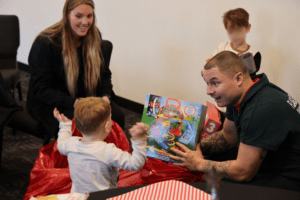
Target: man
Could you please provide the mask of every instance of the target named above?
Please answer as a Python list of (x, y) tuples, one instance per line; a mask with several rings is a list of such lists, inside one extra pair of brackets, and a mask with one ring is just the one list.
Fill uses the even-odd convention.
[[(176, 153), (182, 157), (171, 156), (171, 158), (183, 162), (174, 165), (185, 167), (207, 173), (214, 167), (225, 179), (257, 185), (267, 186), (300, 191), (300, 108), (298, 103), (285, 92), (276, 86), (269, 82), (265, 74), (258, 75), (252, 80), (246, 67), (241, 59), (234, 53), (227, 51), (223, 51), (212, 58), (204, 67), (202, 71), (202, 75), (207, 85), (207, 94), (214, 98), (219, 107), (227, 106), (225, 123), (222, 130), (205, 139), (198, 144), (195, 151), (191, 151), (183, 145), (179, 143), (176, 144), (185, 151), (183, 152), (176, 149), (171, 149)], [(230, 150), (238, 145), (238, 153), (236, 159), (221, 162), (205, 159), (203, 155), (215, 155)]]

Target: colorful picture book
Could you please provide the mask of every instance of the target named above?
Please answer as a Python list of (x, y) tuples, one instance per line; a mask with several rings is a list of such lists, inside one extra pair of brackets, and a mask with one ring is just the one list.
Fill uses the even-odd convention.
[(204, 105), (194, 103), (171, 98), (148, 94), (146, 98), (142, 119), (142, 122), (149, 125), (150, 129), (147, 135), (147, 156), (169, 162), (178, 162), (169, 158), (169, 154), (176, 155), (169, 149), (175, 146), (175, 142), (180, 142), (192, 150), (194, 150), (201, 137), (205, 123), (205, 119), (207, 107)]
[(215, 105), (209, 102), (206, 102), (207, 110), (206, 118), (205, 123), (205, 125), (201, 139), (202, 140), (210, 136), (219, 130), (221, 125), (220, 116), (218, 109), (215, 106)]

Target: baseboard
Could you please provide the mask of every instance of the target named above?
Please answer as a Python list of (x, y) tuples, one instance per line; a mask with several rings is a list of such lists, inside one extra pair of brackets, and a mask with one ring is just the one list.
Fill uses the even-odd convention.
[(133, 101), (119, 96), (115, 96), (115, 100), (114, 98), (115, 103), (116, 103), (120, 106), (127, 109), (137, 113), (140, 114), (142, 114), (143, 113), (144, 105)]

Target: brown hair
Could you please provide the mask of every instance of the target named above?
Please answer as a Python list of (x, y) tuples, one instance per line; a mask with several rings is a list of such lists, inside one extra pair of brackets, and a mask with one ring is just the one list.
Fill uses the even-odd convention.
[(111, 108), (109, 104), (104, 100), (100, 98), (96, 97), (88, 97), (78, 101), (74, 110), (74, 119), (76, 128), (81, 132), (85, 134), (89, 134), (94, 132), (100, 128), (109, 118), (111, 114)]
[(237, 9), (230, 10), (226, 12), (223, 16), (223, 22), (226, 30), (230, 29), (234, 29), (236, 27), (245, 27), (247, 28), (249, 24), (249, 15), (247, 11), (245, 9), (241, 8), (235, 8)]
[(214, 67), (218, 67), (218, 68), (223, 74), (227, 74), (229, 77), (233, 78), (238, 72), (242, 72), (243, 73), (245, 77), (250, 77), (248, 70), (244, 63), (240, 57), (234, 53), (230, 51), (223, 51), (217, 54), (205, 64), (204, 69), (207, 70), (211, 69)]
[(68, 86), (69, 91), (72, 97), (76, 97), (77, 82), (79, 74), (79, 66), (77, 52), (74, 35), (71, 28), (70, 24), (69, 15), (72, 10), (78, 6), (82, 4), (90, 5), (93, 9), (93, 22), (82, 42), (82, 51), (84, 63), (85, 73), (84, 81), (88, 96), (96, 96), (97, 85), (100, 80), (100, 75), (101, 67), (103, 64), (103, 58), (101, 50), (101, 36), (99, 31), (95, 25), (96, 17), (95, 18), (94, 8), (95, 8), (93, 0), (66, 0), (63, 10), (63, 17), (61, 21), (42, 31), (39, 35), (46, 36), (51, 40), (51, 36), (52, 37), (60, 33), (62, 34), (62, 47), (63, 51), (62, 53), (64, 61), (66, 75)]

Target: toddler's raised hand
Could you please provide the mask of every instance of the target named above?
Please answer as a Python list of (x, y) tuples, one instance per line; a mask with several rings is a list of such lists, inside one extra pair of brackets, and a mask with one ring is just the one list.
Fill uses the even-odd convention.
[(58, 110), (57, 109), (56, 107), (53, 112), (55, 118), (59, 121), (66, 122), (71, 121), (71, 120), (67, 118), (64, 114), (60, 114)]
[(133, 126), (133, 127), (129, 129), (129, 132), (132, 137), (131, 139), (134, 140), (139, 140), (146, 139), (146, 134), (149, 130), (149, 126), (148, 125), (141, 122), (138, 123), (135, 123), (137, 124)]

